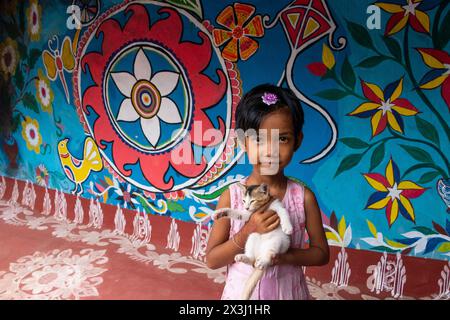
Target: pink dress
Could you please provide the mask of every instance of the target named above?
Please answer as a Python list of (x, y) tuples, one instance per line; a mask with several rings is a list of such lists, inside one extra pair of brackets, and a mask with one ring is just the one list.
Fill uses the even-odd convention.
[[(253, 300), (309, 300), (310, 296), (302, 269), (301, 267), (289, 265), (277, 265), (268, 268), (256, 287), (250, 299)], [(291, 247), (298, 248), (303, 247), (305, 228), (304, 195), (304, 187), (291, 179), (288, 179), (287, 188), (285, 195), (282, 202), (289, 213), (294, 230), (291, 239)], [(226, 300), (235, 300), (239, 299), (249, 275), (253, 272), (253, 267), (241, 262), (236, 262), (227, 266), (227, 275), (224, 290), (221, 299)], [(235, 183), (229, 186), (231, 201), (231, 207), (235, 209), (243, 209), (242, 202), (242, 191)], [(245, 222), (234, 220), (230, 220), (230, 238), (240, 230)], [(248, 176), (240, 181), (245, 184)]]

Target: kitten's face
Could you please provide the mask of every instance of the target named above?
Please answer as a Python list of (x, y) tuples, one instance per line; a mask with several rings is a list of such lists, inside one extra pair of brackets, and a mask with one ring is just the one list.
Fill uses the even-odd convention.
[(254, 185), (246, 186), (238, 182), (239, 187), (243, 190), (243, 203), (244, 209), (250, 212), (257, 210), (259, 208), (269, 200), (270, 196), (267, 184), (264, 183), (260, 185)]

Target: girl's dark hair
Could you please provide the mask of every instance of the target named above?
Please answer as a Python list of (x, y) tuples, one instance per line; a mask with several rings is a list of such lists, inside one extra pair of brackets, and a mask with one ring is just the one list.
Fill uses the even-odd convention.
[[(269, 84), (263, 84), (255, 87), (245, 94), (238, 104), (235, 115), (236, 129), (242, 129), (244, 132), (250, 129), (258, 130), (263, 118), (270, 113), (283, 108), (287, 108), (290, 112), (292, 116), (295, 140), (295, 146), (298, 146), (298, 135), (302, 130), (304, 122), (304, 113), (299, 100), (291, 90), (287, 88), (284, 88)], [(266, 93), (270, 93), (274, 94), (278, 97), (278, 101), (274, 104), (268, 105), (263, 102), (262, 97)]]

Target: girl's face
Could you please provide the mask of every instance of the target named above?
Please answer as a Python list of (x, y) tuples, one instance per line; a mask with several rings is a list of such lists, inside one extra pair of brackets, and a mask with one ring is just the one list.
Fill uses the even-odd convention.
[[(246, 150), (250, 163), (254, 165), (254, 169), (259, 170), (261, 175), (275, 175), (289, 164), (296, 149), (294, 131), (291, 114), (287, 108), (282, 108), (265, 116), (261, 122), (259, 131), (252, 135), (246, 138)], [(302, 139), (302, 132), (298, 137), (298, 147)]]

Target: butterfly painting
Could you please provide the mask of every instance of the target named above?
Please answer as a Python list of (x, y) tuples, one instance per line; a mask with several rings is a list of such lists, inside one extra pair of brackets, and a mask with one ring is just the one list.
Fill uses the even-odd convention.
[(55, 35), (52, 39), (48, 41), (48, 46), (50, 51), (46, 50), (43, 50), (42, 56), (47, 75), (50, 80), (55, 81), (59, 77), (63, 87), (67, 102), (70, 103), (69, 91), (68, 89), (67, 82), (64, 75), (64, 71), (72, 72), (75, 66), (75, 62), (74, 53), (75, 49), (72, 45), (71, 39), (67, 36), (64, 39), (60, 48), (59, 45), (59, 38)]

